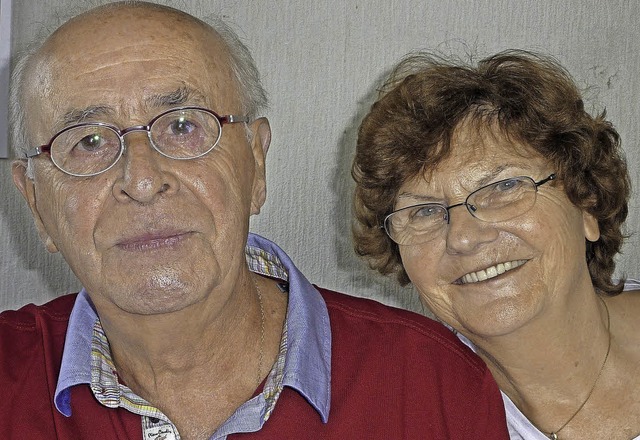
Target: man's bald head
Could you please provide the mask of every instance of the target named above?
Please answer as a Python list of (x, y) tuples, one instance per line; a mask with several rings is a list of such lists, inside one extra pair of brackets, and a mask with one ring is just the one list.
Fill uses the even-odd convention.
[[(52, 60), (58, 50), (73, 45), (80, 45), (75, 53), (79, 56), (92, 50), (91, 45), (99, 33), (108, 43), (119, 34), (131, 32), (130, 44), (133, 48), (138, 42), (138, 36), (145, 33), (144, 26), (156, 24), (153, 38), (183, 38), (182, 42), (190, 40), (199, 47), (202, 56), (214, 56), (230, 70), (241, 107), (240, 111), (253, 119), (267, 106), (266, 94), (261, 85), (257, 69), (249, 51), (230, 28), (218, 18), (208, 18), (206, 22), (173, 8), (148, 2), (124, 1), (102, 5), (74, 17), (62, 25), (41, 44), (33, 48), (18, 61), (14, 69), (11, 100), (13, 139), (16, 149), (23, 151), (33, 147), (33, 140), (28, 130), (39, 102), (52, 91), (50, 73), (45, 69), (40, 69), (38, 65), (54, 61), (62, 64), (72, 62), (67, 56)], [(117, 51), (127, 51), (127, 47), (113, 47), (114, 60), (117, 64)], [(30, 94), (35, 105), (27, 105)]]

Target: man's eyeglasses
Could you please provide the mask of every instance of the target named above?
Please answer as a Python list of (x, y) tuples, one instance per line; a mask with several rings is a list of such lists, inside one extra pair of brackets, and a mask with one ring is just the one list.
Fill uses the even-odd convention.
[(530, 177), (522, 176), (501, 180), (479, 188), (468, 195), (464, 202), (448, 206), (438, 203), (424, 203), (402, 208), (391, 213), (385, 217), (383, 227), (390, 238), (399, 245), (414, 245), (424, 243), (435, 238), (449, 222), (450, 218), (449, 211), (454, 207), (465, 206), (470, 214), (481, 221), (490, 222), (497, 222), (506, 221), (525, 213), (532, 208), (535, 203), (538, 187), (556, 178), (555, 173), (537, 182)]
[(246, 116), (229, 115), (221, 116), (210, 110), (198, 107), (179, 107), (164, 112), (156, 116), (145, 126), (134, 126), (121, 130), (113, 125), (97, 122), (80, 123), (65, 128), (52, 137), (48, 144), (33, 149), (27, 152), (27, 157), (31, 158), (43, 153), (48, 153), (56, 167), (69, 175), (83, 177), (96, 175), (106, 171), (117, 163), (126, 148), (124, 138), (126, 134), (137, 131), (145, 131), (153, 148), (165, 157), (180, 160), (195, 159), (208, 153), (216, 147), (221, 137), (222, 124), (250, 122)]

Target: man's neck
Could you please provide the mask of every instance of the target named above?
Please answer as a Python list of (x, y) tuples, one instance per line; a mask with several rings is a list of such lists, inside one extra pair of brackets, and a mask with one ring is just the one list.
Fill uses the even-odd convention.
[(239, 284), (242, 288), (236, 291), (222, 308), (207, 311), (207, 304), (196, 305), (197, 309), (156, 316), (135, 316), (130, 319), (120, 319), (113, 321), (101, 319), (112, 351), (112, 357), (119, 377), (134, 392), (162, 411), (178, 428), (180, 432), (205, 430), (210, 434), (232, 414), (235, 409), (251, 397), (259, 383), (267, 374), (277, 355), (286, 311), (286, 296), (279, 291), (273, 282), (252, 274), (262, 293), (262, 308), (258, 298), (256, 286), (252, 280)]

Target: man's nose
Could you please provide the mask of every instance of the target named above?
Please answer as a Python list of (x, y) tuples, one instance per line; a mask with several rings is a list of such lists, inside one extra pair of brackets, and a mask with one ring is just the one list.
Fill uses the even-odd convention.
[(169, 194), (178, 190), (179, 186), (179, 181), (170, 168), (172, 159), (163, 156), (153, 147), (145, 130), (138, 130), (125, 133), (125, 150), (121, 159), (123, 171), (115, 183), (113, 189), (116, 199), (123, 202), (134, 200), (141, 203), (148, 203), (154, 200), (159, 194)]

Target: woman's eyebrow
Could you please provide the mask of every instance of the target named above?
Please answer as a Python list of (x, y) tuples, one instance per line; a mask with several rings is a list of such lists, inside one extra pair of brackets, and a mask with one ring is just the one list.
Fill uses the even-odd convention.
[[(473, 191), (483, 186), (487, 185), (496, 180), (499, 175), (510, 169), (522, 169), (522, 164), (510, 163), (506, 163), (495, 167), (483, 175), (479, 180), (475, 182), (474, 187), (469, 191)], [(413, 200), (419, 203), (442, 203), (442, 198), (423, 194), (419, 194), (409, 191), (402, 191), (397, 194), (397, 199), (409, 200)], [(508, 177), (517, 177), (516, 175)]]
[[(491, 170), (486, 174), (482, 178), (476, 182), (476, 187), (481, 187), (491, 183), (496, 180), (496, 178), (506, 170), (516, 168), (519, 166), (515, 164), (510, 163), (508, 164), (503, 164), (496, 167)], [(509, 176), (512, 177), (517, 177), (515, 176)]]
[(417, 194), (412, 192), (407, 191), (403, 191), (398, 194), (397, 199), (410, 200), (416, 201), (418, 203), (441, 203), (441, 198), (437, 198), (430, 196), (421, 194)]

